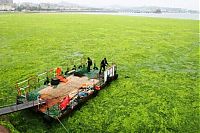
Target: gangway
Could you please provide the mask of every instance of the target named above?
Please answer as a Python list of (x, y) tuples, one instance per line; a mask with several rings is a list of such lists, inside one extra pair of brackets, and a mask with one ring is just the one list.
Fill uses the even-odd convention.
[(45, 101), (41, 101), (35, 100), (37, 101), (31, 101), (20, 104), (17, 105), (17, 104), (2, 108), (0, 108), (0, 115), (3, 115), (11, 113), (22, 110), (30, 108), (41, 105), (45, 103)]

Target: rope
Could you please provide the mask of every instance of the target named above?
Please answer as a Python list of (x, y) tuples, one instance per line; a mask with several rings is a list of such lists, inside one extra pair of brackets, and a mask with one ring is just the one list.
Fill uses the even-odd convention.
[[(56, 118), (63, 127), (67, 133), (68, 133), (68, 131), (61, 121), (60, 121), (58, 117), (56, 115)], [(54, 108), (54, 110), (55, 110), (55, 109)]]
[(60, 118), (56, 117), (57, 119), (66, 131), (68, 133), (68, 130), (66, 128), (59, 119)]

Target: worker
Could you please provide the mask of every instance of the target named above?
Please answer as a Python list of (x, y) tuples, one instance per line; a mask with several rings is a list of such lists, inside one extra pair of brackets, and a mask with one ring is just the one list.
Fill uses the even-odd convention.
[(76, 70), (76, 65), (74, 65), (72, 69), (72, 70)]
[(62, 75), (62, 70), (59, 66), (56, 70), (56, 75), (58, 76)]
[(98, 66), (97, 68), (96, 63), (94, 60), (94, 67), (93, 68), (94, 70), (98, 70)]
[(87, 71), (90, 72), (90, 68), (92, 65), (92, 61), (88, 56), (87, 66), (88, 64), (87, 69)]
[(49, 78), (48, 77), (47, 75), (45, 82), (44, 80), (44, 85), (48, 85), (50, 82)]
[(65, 75), (68, 75), (69, 69), (69, 68), (68, 66), (66, 72), (65, 70)]
[(106, 58), (105, 58), (101, 61), (99, 74), (101, 74), (101, 73), (102, 67), (104, 72), (105, 70), (105, 68), (108, 64)]

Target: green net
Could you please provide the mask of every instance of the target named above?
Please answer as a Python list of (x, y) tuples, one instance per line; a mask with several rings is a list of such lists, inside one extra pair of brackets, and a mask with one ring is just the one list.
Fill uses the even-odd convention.
[(98, 78), (98, 75), (99, 71), (97, 70), (92, 70), (88, 73), (83, 74), (88, 77), (90, 79)]
[(87, 73), (87, 69), (84, 65), (82, 68), (76, 70), (75, 74), (78, 75), (85, 75), (83, 74)]
[(45, 114), (46, 114), (52, 117), (58, 117), (60, 114), (60, 110), (58, 109), (58, 105), (55, 105), (53, 106), (46, 111)]
[(45, 85), (41, 85), (41, 86), (34, 90), (33, 89), (30, 93), (29, 91), (27, 99), (29, 101), (32, 101), (37, 100), (40, 94), (39, 91), (46, 87)]
[(39, 95), (41, 95), (37, 92), (29, 92), (28, 95), (27, 100), (29, 101), (33, 101), (37, 100)]

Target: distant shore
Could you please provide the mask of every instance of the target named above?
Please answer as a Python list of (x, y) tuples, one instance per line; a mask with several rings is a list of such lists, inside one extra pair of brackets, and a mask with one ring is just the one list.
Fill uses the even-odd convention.
[(187, 19), (196, 20), (200, 20), (199, 16), (200, 14), (183, 13), (100, 13), (90, 12), (88, 13), (83, 13), (86, 14), (102, 14), (113, 15), (117, 15), (132, 16), (139, 16), (150, 17), (163, 18), (167, 18), (182, 19)]
[(114, 15), (131, 16), (137, 16), (150, 17), (163, 18), (167, 18), (182, 19), (199, 20), (200, 20), (200, 14), (196, 13), (136, 13), (120, 12), (97, 12), (93, 11), (95, 12), (87, 11), (72, 11), (66, 12), (50, 11), (27, 11), (23, 12), (9, 11), (0, 11), (0, 13), (58, 13), (75, 14), (88, 14), (105, 15)]

